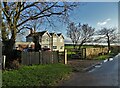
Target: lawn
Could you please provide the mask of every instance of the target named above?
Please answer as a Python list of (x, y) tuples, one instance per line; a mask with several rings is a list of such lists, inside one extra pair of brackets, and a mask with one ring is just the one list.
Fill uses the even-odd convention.
[(69, 66), (62, 64), (50, 64), (48, 65), (41, 65), (27, 66), (23, 66), (19, 69), (18, 70), (4, 71), (2, 75), (3, 78), (1, 79), (3, 80), (2, 85), (5, 86), (51, 86), (56, 85), (59, 81), (67, 78), (72, 71), (72, 70)]

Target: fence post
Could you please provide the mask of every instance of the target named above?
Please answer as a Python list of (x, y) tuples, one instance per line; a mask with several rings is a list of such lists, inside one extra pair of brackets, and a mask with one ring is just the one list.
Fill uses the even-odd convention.
[(60, 59), (59, 55), (59, 51), (58, 49), (57, 54), (58, 64), (60, 62), (59, 59)]
[(40, 54), (40, 60), (41, 60), (40, 64), (41, 64), (45, 63), (43, 61), (43, 51), (41, 51)]
[(0, 71), (2, 68), (2, 42), (0, 40)]
[(5, 69), (5, 68), (6, 56), (4, 54), (3, 59), (3, 69)]
[(53, 57), (54, 51), (52, 51), (52, 64), (54, 61), (54, 55)]
[(41, 50), (39, 50), (39, 64), (41, 64)]
[(67, 50), (65, 49), (64, 53), (65, 55), (64, 60), (64, 64), (67, 64)]
[(29, 52), (29, 65), (31, 65), (31, 52)]
[(0, 39), (0, 71), (1, 69), (0, 74), (0, 88), (2, 88), (2, 41)]
[(86, 48), (82, 48), (82, 59), (85, 59), (86, 57)]

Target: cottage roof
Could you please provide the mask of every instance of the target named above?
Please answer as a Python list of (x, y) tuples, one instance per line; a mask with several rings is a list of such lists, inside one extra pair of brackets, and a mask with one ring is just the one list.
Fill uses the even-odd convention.
[(48, 33), (52, 36), (54, 35), (58, 36), (55, 32), (53, 33)]
[(63, 34), (61, 33), (56, 34), (59, 36)]
[(56, 34), (60, 37), (61, 35), (63, 38), (64, 40), (64, 35), (63, 37), (62, 33), (61, 33)]

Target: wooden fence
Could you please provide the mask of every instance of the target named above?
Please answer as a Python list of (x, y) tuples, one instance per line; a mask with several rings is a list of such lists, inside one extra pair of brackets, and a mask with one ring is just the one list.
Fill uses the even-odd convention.
[(2, 42), (0, 40), (0, 71), (2, 68)]
[(39, 64), (44, 64), (57, 63), (59, 62), (59, 52), (57, 51), (52, 51), (54, 52), (48, 51), (43, 51), (39, 52), (22, 52), (22, 55), (21, 62), (22, 60), (21, 64), (26, 65)]

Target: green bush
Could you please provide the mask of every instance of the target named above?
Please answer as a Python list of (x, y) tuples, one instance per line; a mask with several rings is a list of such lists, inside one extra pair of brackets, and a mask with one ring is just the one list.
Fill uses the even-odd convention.
[(7, 86), (50, 86), (54, 85), (59, 81), (67, 77), (70, 72), (72, 71), (71, 68), (63, 64), (50, 64), (48, 65), (42, 65), (26, 66), (22, 66), (19, 70), (5, 71), (4, 71), (2, 76), (3, 78), (3, 83), (2, 83), (4, 87)]

